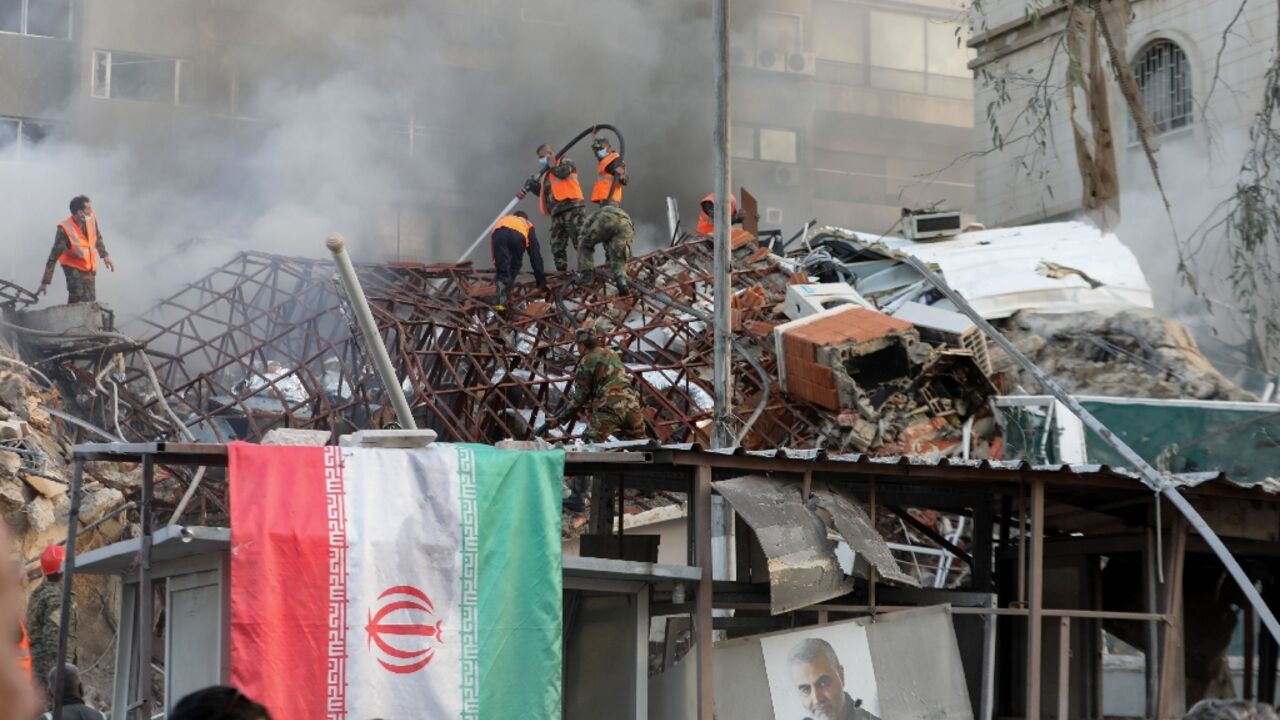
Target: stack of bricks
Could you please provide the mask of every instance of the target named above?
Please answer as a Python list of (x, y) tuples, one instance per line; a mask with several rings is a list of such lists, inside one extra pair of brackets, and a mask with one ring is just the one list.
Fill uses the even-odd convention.
[(765, 309), (769, 300), (768, 292), (758, 283), (731, 296), (731, 331), (736, 332), (744, 332), (744, 321), (748, 322), (758, 319)]
[(819, 349), (832, 346), (856, 345), (894, 333), (900, 333), (912, 329), (913, 325), (884, 314), (854, 306), (847, 306), (801, 319), (780, 327), (782, 352), (784, 356), (786, 390), (791, 395), (831, 410), (840, 410), (839, 393), (833, 368), (819, 360)]

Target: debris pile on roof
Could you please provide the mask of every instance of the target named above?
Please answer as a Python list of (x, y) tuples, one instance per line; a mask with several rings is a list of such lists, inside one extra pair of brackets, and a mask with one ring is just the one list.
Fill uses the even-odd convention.
[[(68, 491), (71, 469), (68, 463), (70, 434), (64, 432), (64, 422), (55, 415), (62, 404), (59, 392), (45, 384), (42, 374), (21, 359), (0, 335), (0, 512), (16, 537), (33, 589), (39, 576), (39, 555), (46, 545), (64, 540), (69, 509)], [(107, 578), (86, 576), (74, 579), (79, 611), (78, 648), (92, 702), (100, 706), (107, 698), (100, 690), (110, 687), (111, 663), (97, 664), (92, 662), (112, 650), (114, 636), (113, 591)], [(85, 472), (81, 509), (82, 527), (96, 526), (81, 535), (80, 548), (91, 549), (121, 539), (131, 528), (129, 514), (116, 512), (125, 502), (125, 495), (136, 488), (140, 475), (137, 470), (104, 463)]]

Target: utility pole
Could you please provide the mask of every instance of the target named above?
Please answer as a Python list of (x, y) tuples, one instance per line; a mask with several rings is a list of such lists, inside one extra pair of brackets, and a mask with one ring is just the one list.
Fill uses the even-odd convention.
[(712, 13), (715, 89), (715, 122), (713, 133), (715, 150), (714, 171), (715, 206), (713, 246), (714, 316), (714, 423), (712, 439), (713, 448), (731, 447), (734, 442), (734, 433), (730, 425), (731, 410), (733, 399), (730, 358), (731, 346), (730, 300), (732, 292), (730, 283), (732, 252), (730, 243), (731, 217), (729, 200), (730, 174), (729, 130), (730, 126), (729, 87), (729, 0), (714, 0)]

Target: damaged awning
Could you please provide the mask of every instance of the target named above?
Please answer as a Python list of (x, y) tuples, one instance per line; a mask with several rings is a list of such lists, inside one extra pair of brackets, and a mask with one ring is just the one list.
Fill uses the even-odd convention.
[[(880, 579), (918, 587), (918, 582), (901, 570), (885, 540), (876, 532), (861, 505), (844, 491), (824, 484), (815, 485), (807, 502), (803, 497), (803, 487), (799, 482), (775, 480), (759, 475), (749, 475), (713, 483), (715, 488), (754, 531), (767, 558), (771, 597), (771, 613), (777, 615), (847, 594), (853, 589), (855, 577), (868, 578), (870, 567), (875, 567)], [(847, 543), (854, 556), (852, 575), (845, 575), (836, 552), (839, 539)]]

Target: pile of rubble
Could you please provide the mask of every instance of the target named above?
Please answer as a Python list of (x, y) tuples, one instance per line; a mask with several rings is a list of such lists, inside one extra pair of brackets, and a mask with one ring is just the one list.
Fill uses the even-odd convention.
[[(70, 439), (54, 414), (61, 406), (60, 394), (38, 369), (31, 367), (0, 334), (0, 512), (14, 533), (32, 588), (40, 576), (38, 556), (46, 545), (65, 540), (68, 505)], [(116, 589), (105, 577), (77, 576), (74, 588), (79, 609), (78, 656), (93, 703), (103, 703), (110, 682), (115, 632)], [(81, 508), (82, 526), (88, 528), (77, 543), (81, 552), (119, 540), (132, 530), (125, 508), (125, 495), (133, 491), (140, 475), (132, 468), (99, 464), (86, 476)]]
[[(966, 233), (926, 244), (821, 226), (810, 231), (792, 252), (737, 228), (733, 236), (734, 405), (739, 443), (748, 449), (787, 447), (876, 454), (998, 458), (1004, 450), (990, 400), (994, 396), (1038, 389), (903, 259), (907, 254), (925, 261), (1068, 389), (1083, 394), (1238, 399), (1248, 396), (1212, 369), (1180, 326), (1152, 314), (1150, 292), (1132, 255), (1112, 236), (1077, 222)], [(553, 276), (548, 293), (527, 284), (516, 287), (507, 315), (492, 312), (493, 274), (468, 263), (361, 265), (358, 272), (420, 427), (435, 429), (442, 440), (491, 443), (528, 437), (564, 400), (575, 367), (574, 329), (589, 317), (603, 329), (632, 372), (654, 438), (662, 443), (708, 443), (712, 417), (711, 244), (707, 237), (682, 235), (669, 247), (634, 258), (627, 265), (635, 289), (625, 296), (600, 278), (581, 283)], [(393, 422), (387, 397), (366, 356), (330, 262), (245, 252), (117, 330), (110, 316), (77, 320), (88, 331), (40, 336), (41, 369), (68, 392), (78, 424), (67, 428), (77, 439), (260, 441), (274, 428), (303, 428), (338, 434)], [(189, 512), (200, 520), (225, 512), (225, 487), (213, 472), (201, 484)], [(160, 503), (182, 495), (191, 478), (173, 473), (161, 487)], [(581, 422), (552, 432), (548, 440), (574, 442), (585, 429)]]

